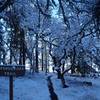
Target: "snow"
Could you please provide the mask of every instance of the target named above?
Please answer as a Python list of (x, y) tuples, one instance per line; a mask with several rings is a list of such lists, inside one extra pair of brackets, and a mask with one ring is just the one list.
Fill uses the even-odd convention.
[[(61, 81), (58, 79), (57, 78), (56, 74), (49, 74), (52, 75), (51, 80), (52, 80), (55, 92), (58, 96), (59, 100), (100, 100), (100, 95), (99, 97), (100, 89), (100, 78), (93, 78), (87, 77), (89, 78), (75, 77), (70, 76), (66, 75), (65, 77), (66, 83), (67, 84), (70, 86), (67, 88), (62, 88)], [(30, 75), (28, 74), (23, 77), (15, 78), (14, 79), (14, 100), (50, 100), (49, 96), (49, 92), (48, 90), (46, 77), (45, 73), (39, 73), (37, 74)], [(0, 77), (0, 100), (9, 100), (9, 89), (8, 91), (9, 83), (9, 78), (4, 77)], [(88, 86), (85, 84), (83, 84), (84, 81), (88, 81), (93, 83), (93, 86)]]
[[(45, 76), (40, 74), (36, 75), (34, 74), (33, 76), (29, 76), (29, 75), (24, 77), (16, 78), (14, 78), (14, 100), (49, 100), (49, 95), (48, 88), (47, 88)], [(0, 91), (1, 89), (0, 94), (0, 98), (3, 98), (1, 99), (0, 100), (9, 100), (9, 95), (8, 97), (9, 93), (9, 89), (8, 91), (9, 83), (9, 78), (1, 77), (0, 79), (0, 83), (2, 83), (0, 86)]]
[[(65, 99), (70, 100), (100, 100), (99, 94), (100, 92), (100, 79), (96, 79), (86, 78), (75, 77), (71, 77), (67, 76), (66, 78), (66, 82), (69, 86), (70, 87), (65, 89), (61, 88), (61, 86), (60, 82), (55, 82), (59, 79), (54, 80), (56, 93), (58, 94), (60, 100), (67, 100)], [(88, 81), (93, 82), (93, 86), (87, 86), (81, 82), (83, 82), (84, 81)], [(96, 99), (93, 99), (94, 98)]]

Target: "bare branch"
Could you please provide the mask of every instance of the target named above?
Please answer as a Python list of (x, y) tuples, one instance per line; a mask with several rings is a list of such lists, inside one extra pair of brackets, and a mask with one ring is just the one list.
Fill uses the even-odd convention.
[(40, 1), (36, 0), (38, 8), (42, 15), (47, 16), (45, 17), (50, 17), (52, 16), (48, 14), (43, 11), (39, 4), (39, 2)]
[(13, 0), (7, 0), (0, 8), (0, 12), (1, 12), (9, 6), (13, 4)]

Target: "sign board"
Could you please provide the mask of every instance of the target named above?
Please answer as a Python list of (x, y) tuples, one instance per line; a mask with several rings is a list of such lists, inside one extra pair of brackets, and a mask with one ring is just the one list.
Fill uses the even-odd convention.
[(23, 76), (25, 75), (25, 66), (23, 65), (0, 65), (0, 76), (16, 76), (14, 77)]
[(23, 65), (0, 65), (0, 76), (8, 76), (9, 78), (9, 83), (10, 81), (9, 88), (9, 100), (13, 100), (13, 77), (24, 76), (25, 74), (25, 66)]

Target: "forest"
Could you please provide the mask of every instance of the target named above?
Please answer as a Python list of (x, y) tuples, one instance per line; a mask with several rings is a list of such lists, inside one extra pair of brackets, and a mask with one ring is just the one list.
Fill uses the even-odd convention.
[[(6, 71), (6, 66), (10, 66), (11, 69), (14, 66), (18, 66), (25, 67), (25, 75), (20, 77), (13, 77), (13, 80), (14, 100), (100, 100), (99, 91), (100, 93), (100, 0), (0, 0), (0, 66), (1, 66), (5, 66)], [(3, 69), (0, 67), (0, 96), (0, 100), (9, 100), (9, 78), (1, 75)], [(8, 73), (3, 73), (6, 74)]]

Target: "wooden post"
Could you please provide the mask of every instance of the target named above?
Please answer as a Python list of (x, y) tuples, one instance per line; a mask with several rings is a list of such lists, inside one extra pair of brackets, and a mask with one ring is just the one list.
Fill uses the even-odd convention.
[(9, 100), (13, 100), (13, 77), (16, 76), (16, 77), (20, 76), (24, 76), (25, 74), (25, 66), (21, 65), (14, 65), (16, 66), (8, 65), (0, 65), (0, 76), (4, 76), (9, 77)]
[(9, 100), (13, 100), (13, 76), (10, 76), (9, 79), (9, 83), (10, 81), (9, 86)]

